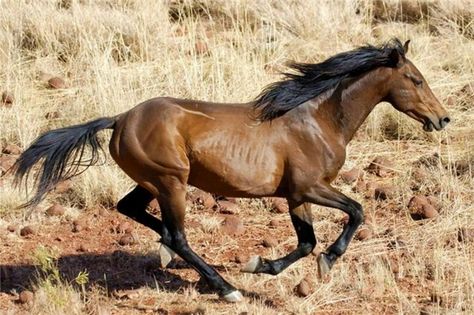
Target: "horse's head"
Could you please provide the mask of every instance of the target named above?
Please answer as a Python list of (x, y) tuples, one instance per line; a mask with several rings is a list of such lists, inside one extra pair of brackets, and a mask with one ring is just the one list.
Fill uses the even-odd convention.
[(386, 101), (390, 102), (396, 109), (421, 122), (425, 131), (441, 130), (451, 121), (446, 111), (433, 93), (423, 76), (413, 63), (404, 57), (408, 49), (409, 40), (403, 46), (404, 51), (393, 49), (390, 56), (396, 66), (393, 68), (393, 72)]

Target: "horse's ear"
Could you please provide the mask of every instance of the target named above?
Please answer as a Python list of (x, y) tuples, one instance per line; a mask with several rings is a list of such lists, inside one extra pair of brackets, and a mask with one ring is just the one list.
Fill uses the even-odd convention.
[(394, 48), (390, 51), (389, 56), (390, 60), (392, 65), (398, 67), (399, 67), (403, 64), (404, 60), (404, 56), (402, 56), (399, 50), (395, 48)]
[(407, 55), (408, 49), (409, 51), (409, 46), (410, 40), (408, 40), (404, 43), (403, 47), (405, 55), (406, 53)]

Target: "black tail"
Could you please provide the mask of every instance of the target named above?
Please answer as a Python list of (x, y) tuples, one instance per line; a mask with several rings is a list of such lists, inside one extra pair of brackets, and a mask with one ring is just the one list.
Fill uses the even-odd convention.
[[(26, 184), (29, 174), (35, 164), (41, 163), (40, 171), (35, 175), (34, 184), (37, 189), (34, 197), (21, 207), (35, 206), (43, 200), (45, 194), (55, 187), (58, 183), (81, 173), (99, 161), (99, 154), (102, 149), (101, 145), (97, 137), (97, 133), (101, 130), (114, 127), (115, 122), (115, 118), (101, 118), (84, 124), (53, 130), (45, 133), (35, 140), (27, 150), (23, 152), (13, 167), (15, 179), (15, 185), (20, 185), (24, 180)], [(84, 161), (82, 160), (87, 146), (91, 148), (90, 158)]]

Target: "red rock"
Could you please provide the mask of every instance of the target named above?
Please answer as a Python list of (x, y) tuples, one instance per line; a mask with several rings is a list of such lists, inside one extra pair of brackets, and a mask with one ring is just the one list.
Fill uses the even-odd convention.
[(18, 302), (22, 304), (32, 304), (34, 300), (34, 296), (33, 292), (27, 290), (23, 290), (19, 295), (19, 297)]
[(389, 175), (392, 171), (392, 165), (391, 161), (384, 157), (376, 157), (370, 164), (367, 168), (367, 171), (371, 173), (375, 174), (380, 177), (385, 177)]
[(266, 200), (268, 200), (268, 204), (273, 212), (280, 213), (288, 213), (289, 211), (288, 205), (286, 199), (282, 198), (275, 197), (271, 197)]
[(124, 235), (119, 239), (118, 243), (123, 246), (132, 245), (136, 243), (136, 241), (132, 234), (128, 233)]
[(340, 173), (340, 177), (344, 183), (345, 182), (347, 184), (351, 184), (362, 178), (363, 174), (363, 172), (361, 169), (357, 168), (352, 168), (351, 170), (343, 172)]
[(371, 238), (372, 237), (372, 233), (370, 229), (366, 228), (362, 228), (357, 232), (356, 237), (357, 240), (363, 241)]
[(116, 231), (118, 233), (126, 233), (130, 234), (132, 231), (133, 230), (129, 222), (122, 222), (117, 226)]
[(218, 202), (219, 208), (221, 213), (234, 214), (238, 213), (240, 212), (240, 208), (238, 205), (233, 202), (225, 200), (221, 200), (219, 201)]
[(207, 43), (201, 40), (197, 40), (195, 44), (195, 50), (196, 54), (201, 55), (208, 54), (209, 52), (208, 46)]
[(6, 107), (8, 108), (12, 106), (14, 101), (13, 95), (9, 93), (6, 91), (4, 91), (1, 96), (0, 107)]
[(442, 205), (441, 203), (436, 197), (432, 196), (426, 196), (428, 203), (434, 207), (437, 211), (440, 211), (442, 209)]
[(300, 297), (306, 297), (311, 294), (311, 289), (310, 285), (307, 280), (303, 279), (294, 289), (295, 294)]
[(60, 117), (60, 113), (58, 111), (54, 111), (52, 112), (48, 112), (45, 114), (45, 118), (50, 120), (59, 118)]
[(46, 211), (46, 214), (49, 216), (60, 216), (64, 215), (65, 211), (64, 207), (58, 204), (53, 204), (53, 205), (49, 207)]
[(415, 196), (410, 199), (408, 206), (408, 208), (414, 219), (429, 219), (438, 216), (438, 213), (434, 207), (429, 203), (427, 198), (424, 196)]
[(78, 252), (82, 252), (85, 253), (89, 252), (89, 251), (86, 245), (82, 244), (80, 244), (77, 250)]
[(222, 231), (227, 234), (232, 235), (240, 235), (244, 233), (245, 232), (245, 228), (242, 222), (238, 217), (231, 215), (226, 215), (221, 227)]
[(282, 224), (281, 220), (275, 219), (271, 219), (269, 223), (269, 226), (272, 227), (278, 227)]
[(395, 195), (395, 189), (393, 186), (387, 185), (377, 185), (374, 190), (374, 198), (377, 200), (383, 200), (392, 199)]
[(198, 189), (196, 189), (191, 195), (191, 199), (194, 204), (202, 206), (206, 209), (211, 209), (217, 206), (217, 204), (214, 198), (211, 194)]
[(75, 233), (83, 231), (87, 225), (87, 222), (85, 220), (81, 219), (77, 219), (73, 221), (72, 233), (73, 232)]
[(8, 225), (7, 228), (8, 231), (11, 232), (15, 232), (16, 230), (16, 226), (12, 225)]
[(33, 227), (29, 226), (27, 226), (23, 227), (20, 231), (20, 235), (24, 237), (26, 236), (33, 235), (36, 233), (35, 229)]
[(269, 248), (276, 247), (278, 244), (277, 240), (275, 238), (269, 237), (267, 237), (263, 239), (262, 244), (264, 247)]
[(53, 77), (48, 80), (48, 84), (49, 88), (54, 89), (63, 89), (67, 88), (67, 86), (65, 82), (62, 78), (58, 77)]
[(12, 144), (8, 144), (2, 149), (2, 153), (12, 155), (17, 155), (21, 154), (21, 150), (19, 146)]

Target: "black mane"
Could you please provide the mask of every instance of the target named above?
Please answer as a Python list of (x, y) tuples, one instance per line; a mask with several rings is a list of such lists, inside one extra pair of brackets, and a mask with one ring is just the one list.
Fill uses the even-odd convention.
[(281, 116), (292, 109), (324, 92), (334, 88), (344, 79), (352, 76), (356, 76), (382, 66), (389, 67), (395, 67), (398, 61), (392, 54), (394, 51), (404, 58), (405, 54), (404, 49), (400, 41), (396, 38), (378, 47), (368, 45), (360, 47), (351, 51), (340, 53), (320, 63), (315, 64), (299, 63), (292, 63), (288, 66), (296, 72), (292, 73), (282, 73), (286, 77), (282, 80), (268, 85), (257, 98), (253, 107), (257, 110), (257, 119), (261, 121), (267, 121)]

